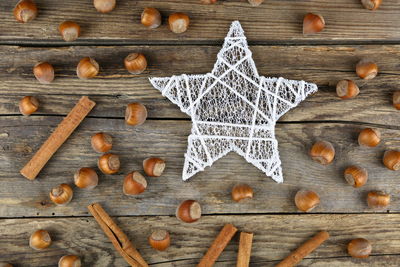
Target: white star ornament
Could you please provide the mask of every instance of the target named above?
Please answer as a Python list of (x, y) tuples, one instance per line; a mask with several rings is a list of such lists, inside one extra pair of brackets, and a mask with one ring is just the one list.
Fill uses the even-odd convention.
[(188, 179), (228, 153), (233, 151), (244, 157), (246, 161), (254, 165), (278, 183), (283, 182), (281, 163), (279, 156), (278, 143), (275, 137), (275, 123), (284, 114), (296, 106), (310, 94), (319, 90), (315, 84), (302, 81), (291, 80), (259, 76), (242, 28), (239, 22), (234, 21), (225, 39), (223, 47), (218, 54), (216, 62), (212, 71), (202, 75), (188, 75), (184, 74), (177, 76), (157, 78), (150, 78), (151, 84), (192, 119), (192, 129), (188, 140), (188, 144), (183, 171), (183, 181)]

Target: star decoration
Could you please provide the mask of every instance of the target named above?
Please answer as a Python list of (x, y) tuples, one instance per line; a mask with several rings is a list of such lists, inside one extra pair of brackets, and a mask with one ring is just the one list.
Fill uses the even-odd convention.
[(152, 85), (171, 101), (180, 107), (182, 111), (190, 116), (192, 120), (192, 127), (191, 134), (188, 138), (188, 145), (183, 172), (183, 181), (188, 179), (228, 153), (233, 151), (244, 157), (246, 161), (254, 165), (277, 182), (283, 182), (281, 163), (279, 156), (278, 143), (275, 137), (275, 125), (277, 120), (288, 111), (296, 106), (310, 94), (319, 90), (315, 84), (281, 78), (272, 78), (259, 76), (242, 28), (239, 22), (234, 21), (225, 39), (224, 44), (218, 55), (213, 70), (209, 73), (202, 75), (183, 75), (159, 78), (149, 78)]

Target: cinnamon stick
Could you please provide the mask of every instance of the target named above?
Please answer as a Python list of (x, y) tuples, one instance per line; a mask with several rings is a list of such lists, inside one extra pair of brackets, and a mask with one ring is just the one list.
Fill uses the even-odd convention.
[(294, 251), (282, 261), (275, 266), (278, 267), (289, 267), (297, 265), (301, 260), (317, 248), (325, 241), (329, 238), (329, 233), (325, 231), (321, 231), (304, 243)]
[(129, 265), (133, 267), (148, 267), (148, 265), (139, 253), (125, 234), (115, 223), (109, 215), (104, 210), (99, 203), (95, 203), (88, 206), (90, 212), (96, 220), (106, 235), (110, 240), (116, 249)]
[(24, 177), (31, 180), (35, 179), (38, 174), (48, 161), (67, 139), (92, 109), (96, 103), (91, 100), (86, 96), (83, 96), (75, 106), (54, 131), (35, 154), (32, 158), (24, 167), (20, 172)]
[(253, 233), (240, 232), (240, 237), (238, 255), (236, 267), (248, 267), (250, 262), (250, 258), (251, 252), (252, 247)]
[(197, 267), (209, 267), (213, 266), (215, 262), (232, 238), (237, 231), (237, 228), (231, 224), (226, 224), (220, 232), (205, 255), (203, 257)]

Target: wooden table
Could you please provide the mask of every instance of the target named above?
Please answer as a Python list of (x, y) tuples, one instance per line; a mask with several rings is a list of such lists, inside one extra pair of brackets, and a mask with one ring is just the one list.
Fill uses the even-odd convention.
[[(257, 9), (240, 0), (222, 1), (215, 5), (201, 5), (198, 0), (163, 0), (145, 1), (119, 0), (117, 8), (110, 14), (99, 14), (93, 7), (91, 1), (71, 0), (63, 1), (37, 0), (41, 13), (32, 23), (21, 24), (13, 20), (12, 11), (16, 1), (0, 2), (0, 228), (0, 260), (8, 261), (18, 266), (55, 266), (63, 254), (81, 254), (85, 266), (127, 266), (85, 208), (91, 202), (100, 202), (132, 239), (151, 266), (194, 266), (205, 252), (224, 223), (233, 223), (241, 230), (255, 232), (251, 266), (272, 266), (320, 229), (327, 229), (333, 237), (303, 261), (301, 266), (400, 266), (400, 175), (385, 168), (381, 161), (384, 150), (400, 148), (400, 113), (391, 106), (391, 94), (400, 88), (400, 6), (397, 0), (385, 0), (379, 10), (372, 12), (362, 8), (359, 0), (308, 1), (268, 0)], [(260, 74), (312, 81), (318, 84), (320, 90), (278, 121), (276, 132), (285, 176), (284, 184), (277, 184), (236, 154), (230, 154), (187, 182), (180, 180), (191, 123), (188, 117), (150, 85), (147, 77), (189, 73), (204, 73), (210, 71), (231, 22), (238, 19), (242, 22)], [(47, 197), (51, 188), (61, 183), (73, 183), (73, 173), (82, 166), (95, 167), (99, 155), (91, 150), (90, 135), (100, 131), (110, 133), (116, 142), (113, 151), (121, 156), (122, 170), (115, 176), (100, 175), (100, 185), (91, 191), (76, 189), (73, 201), (65, 207), (55, 207)], [(28, 181), (18, 172), (82, 95), (88, 95), (98, 103), (95, 108), (45, 167), (36, 180)], [(142, 160), (149, 156), (157, 156), (167, 159), (167, 170), (161, 178), (148, 178), (148, 191), (136, 197), (122, 195), (122, 179), (127, 172), (142, 169)], [(157, 7), (165, 16), (176, 11), (187, 12), (191, 18), (191, 27), (186, 33), (179, 35), (170, 33), (165, 22), (159, 29), (147, 30), (139, 22), (140, 14), (145, 6)], [(321, 139), (333, 142), (337, 152), (334, 164), (324, 167), (312, 161), (306, 153), (314, 141)], [(188, 198), (201, 201), (204, 215), (198, 223), (182, 224), (174, 216), (177, 203)], [(321, 203), (311, 214), (298, 213), (294, 204), (294, 193), (301, 188), (308, 188), (320, 193)], [(123, 116), (126, 103), (140, 101), (149, 108), (149, 120), (140, 127), (126, 127)], [(343, 177), (343, 169), (350, 164), (359, 164), (369, 170), (370, 179), (364, 187), (355, 189), (347, 185)], [(365, 237), (373, 243), (373, 255), (365, 260), (351, 259), (346, 252), (346, 244), (355, 237)], [(76, 77), (75, 69), (79, 59), (92, 55), (99, 63), (102, 71), (94, 80), (82, 81)], [(310, 36), (302, 36), (302, 18), (306, 12), (320, 12), (328, 24), (322, 33)], [(156, 252), (147, 244), (147, 237), (154, 228), (165, 228), (172, 233), (172, 246), (165, 252)], [(148, 59), (149, 67), (142, 75), (131, 75), (123, 68), (123, 59), (129, 52), (143, 52)], [(32, 66), (39, 61), (49, 61), (56, 67), (56, 80), (50, 85), (40, 85), (32, 75)], [(373, 211), (368, 208), (365, 200), (367, 192), (378, 189), (384, 190), (392, 195), (392, 203), (387, 210)], [(379, 63), (380, 75), (371, 81), (363, 81), (355, 76), (355, 64), (362, 58), (369, 58)], [(38, 252), (28, 248), (29, 235), (38, 228), (48, 229), (55, 240), (49, 249)], [(74, 20), (82, 26), (82, 37), (74, 43), (66, 43), (58, 36), (57, 25), (64, 20)], [(382, 132), (382, 143), (374, 149), (360, 148), (356, 140), (360, 129), (373, 126)], [(360, 86), (361, 94), (353, 100), (340, 100), (335, 93), (335, 85), (341, 79), (354, 79)], [(234, 184), (248, 182), (255, 190), (255, 199), (244, 203), (233, 203), (229, 193)], [(20, 116), (18, 109), (19, 99), (26, 95), (36, 95), (42, 103), (39, 112), (29, 117)], [(238, 243), (237, 236), (220, 257), (216, 266), (235, 266)]]

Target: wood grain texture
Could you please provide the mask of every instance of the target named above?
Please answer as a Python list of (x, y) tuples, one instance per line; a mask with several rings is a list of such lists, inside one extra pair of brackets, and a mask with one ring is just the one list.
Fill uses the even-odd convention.
[[(331, 265), (344, 266), (398, 266), (400, 262), (400, 250), (398, 226), (400, 222), (400, 214), (366, 214), (364, 215), (275, 215), (221, 216), (204, 216), (198, 222), (191, 224), (180, 223), (176, 218), (166, 216), (144, 217), (120, 217), (115, 219), (118, 224), (130, 238), (136, 241), (138, 249), (150, 266), (166, 267), (171, 266), (195, 266), (208, 248), (224, 224), (233, 223), (241, 230), (254, 232), (252, 256), (250, 266), (272, 266), (301, 244), (314, 235), (317, 230), (326, 229), (331, 233), (331, 238), (303, 260), (299, 266), (327, 266)], [(107, 267), (112, 266), (127, 266), (124, 260), (120, 257), (99, 227), (93, 218), (47, 218), (45, 219), (4, 219), (0, 221), (0, 230), (2, 249), (0, 253), (0, 258), (20, 266), (54, 266), (63, 254), (77, 254), (82, 256), (83, 266)], [(363, 260), (356, 260), (349, 257), (346, 251), (347, 242), (356, 237), (363, 237), (368, 239), (372, 242), (373, 250), (371, 258)], [(29, 235), (38, 228), (47, 229), (54, 241), (49, 249), (40, 252), (32, 250), (28, 246)], [(171, 235), (171, 246), (165, 252), (155, 252), (148, 243), (147, 238), (153, 229), (167, 229)], [(215, 266), (234, 266), (236, 261), (239, 235), (236, 235), (220, 256)]]
[[(377, 11), (372, 12), (363, 8), (359, 0), (339, 0), (332, 2), (327, 2), (323, 0), (301, 1), (279, 0), (270, 0), (258, 7), (251, 7), (246, 0), (222, 0), (216, 5), (202, 5), (199, 0), (173, 0), (141, 1), (119, 0), (116, 9), (108, 14), (101, 14), (96, 11), (91, 1), (69, 0), (68, 5), (64, 2), (48, 0), (36, 0), (39, 10), (39, 16), (31, 23), (23, 24), (16, 22), (12, 14), (12, 10), (17, 1), (0, 1), (0, 15), (2, 22), (0, 29), (0, 41), (4, 43), (34, 43), (39, 44), (48, 43), (64, 44), (57, 30), (58, 25), (65, 20), (75, 21), (81, 25), (82, 35), (74, 44), (81, 44), (105, 42), (133, 43), (138, 42), (146, 43), (155, 42), (173, 43), (190, 42), (202, 42), (206, 43), (219, 42), (224, 38), (231, 21), (240, 20), (250, 41), (271, 43), (278, 42), (290, 43), (295, 42), (319, 42), (362, 41), (400, 41), (400, 33), (398, 29), (400, 22), (398, 14), (400, 10), (397, 0), (386, 0)], [(309, 12), (320, 13), (325, 17), (326, 27), (324, 31), (318, 34), (303, 37), (302, 30), (302, 23), (304, 15)], [(168, 15), (175, 12), (184, 12), (190, 15), (191, 20), (189, 29), (185, 34), (176, 35), (169, 31), (166, 21)], [(144, 8), (149, 6), (158, 8), (164, 16), (163, 24), (159, 29), (149, 30), (140, 24), (140, 15)]]
[[(19, 114), (18, 102), (21, 97), (32, 94), (37, 96), (42, 104), (37, 114), (52, 114), (63, 115), (67, 113), (80, 95), (88, 95), (99, 104), (90, 115), (99, 117), (123, 117), (124, 106), (131, 101), (141, 101), (148, 107), (150, 118), (187, 118), (178, 108), (162, 96), (148, 81), (149, 76), (169, 76), (185, 73), (194, 74), (210, 72), (220, 48), (211, 46), (156, 46), (102, 47), (40, 48), (22, 48), (7, 46), (0, 48), (0, 55), (2, 59), (0, 63), (0, 114)], [(317, 83), (319, 91), (284, 116), (280, 121), (317, 121), (324, 120), (361, 121), (396, 126), (400, 124), (400, 118), (391, 104), (392, 93), (400, 88), (400, 70), (398, 61), (400, 57), (400, 45), (376, 46), (361, 46), (252, 46), (253, 56), (260, 74), (266, 76), (282, 76), (289, 79), (304, 80)], [(122, 61), (125, 56), (134, 51), (144, 52), (149, 62), (148, 70), (143, 75), (131, 75), (124, 69)], [(102, 67), (98, 78), (82, 81), (77, 78), (75, 69), (79, 59), (86, 56), (93, 56)], [(55, 65), (56, 79), (50, 86), (37, 83), (32, 73), (32, 66), (39, 61), (48, 61)], [(375, 79), (368, 81), (359, 80), (355, 73), (355, 65), (362, 58), (369, 58), (376, 61), (379, 67), (380, 73)], [(342, 101), (336, 95), (336, 83), (342, 79), (354, 79), (359, 85), (361, 92), (356, 99)]]
[[(86, 206), (93, 202), (107, 202), (113, 215), (174, 215), (177, 205), (184, 199), (197, 199), (202, 205), (204, 214), (287, 212), (297, 212), (293, 201), (296, 191), (302, 188), (308, 188), (320, 194), (321, 204), (313, 212), (333, 213), (338, 212), (372, 212), (366, 205), (366, 194), (371, 190), (384, 190), (392, 195), (392, 203), (387, 212), (400, 212), (398, 173), (385, 168), (382, 163), (382, 157), (385, 149), (399, 149), (400, 142), (398, 130), (382, 129), (382, 142), (378, 147), (371, 149), (359, 147), (357, 141), (358, 133), (365, 125), (320, 123), (298, 124), (278, 124), (276, 131), (285, 179), (284, 184), (278, 184), (236, 154), (232, 153), (216, 162), (213, 166), (198, 174), (187, 182), (182, 181), (183, 156), (187, 148), (187, 136), (190, 132), (191, 123), (187, 121), (167, 120), (150, 120), (140, 127), (127, 127), (122, 119), (101, 119), (87, 118), (77, 129), (49, 162), (35, 181), (28, 181), (17, 172), (29, 159), (62, 118), (54, 117), (0, 117), (0, 160), (1, 164), (0, 181), (0, 217), (36, 216), (70, 216), (87, 215)], [(70, 204), (64, 207), (56, 207), (48, 200), (48, 193), (51, 188), (60, 183), (73, 183), (73, 173), (81, 167), (95, 167), (99, 155), (91, 149), (90, 136), (99, 131), (107, 132), (113, 136), (114, 144), (112, 152), (120, 155), (122, 168), (118, 175), (108, 176), (99, 173), (99, 185), (93, 190), (75, 189), (74, 198)], [(123, 175), (133, 170), (142, 170), (142, 160), (150, 156), (157, 156), (165, 159), (167, 163), (166, 171), (161, 178), (148, 178), (148, 189), (141, 195), (134, 197), (125, 196), (122, 192)], [(314, 141), (321, 139), (332, 142), (336, 150), (336, 160), (330, 165), (324, 167), (312, 161), (307, 154)], [(345, 183), (343, 171), (349, 164), (359, 164), (369, 171), (369, 182), (363, 187), (355, 189)], [(243, 203), (233, 203), (230, 193), (233, 186), (238, 183), (247, 183), (254, 188), (254, 199)]]

